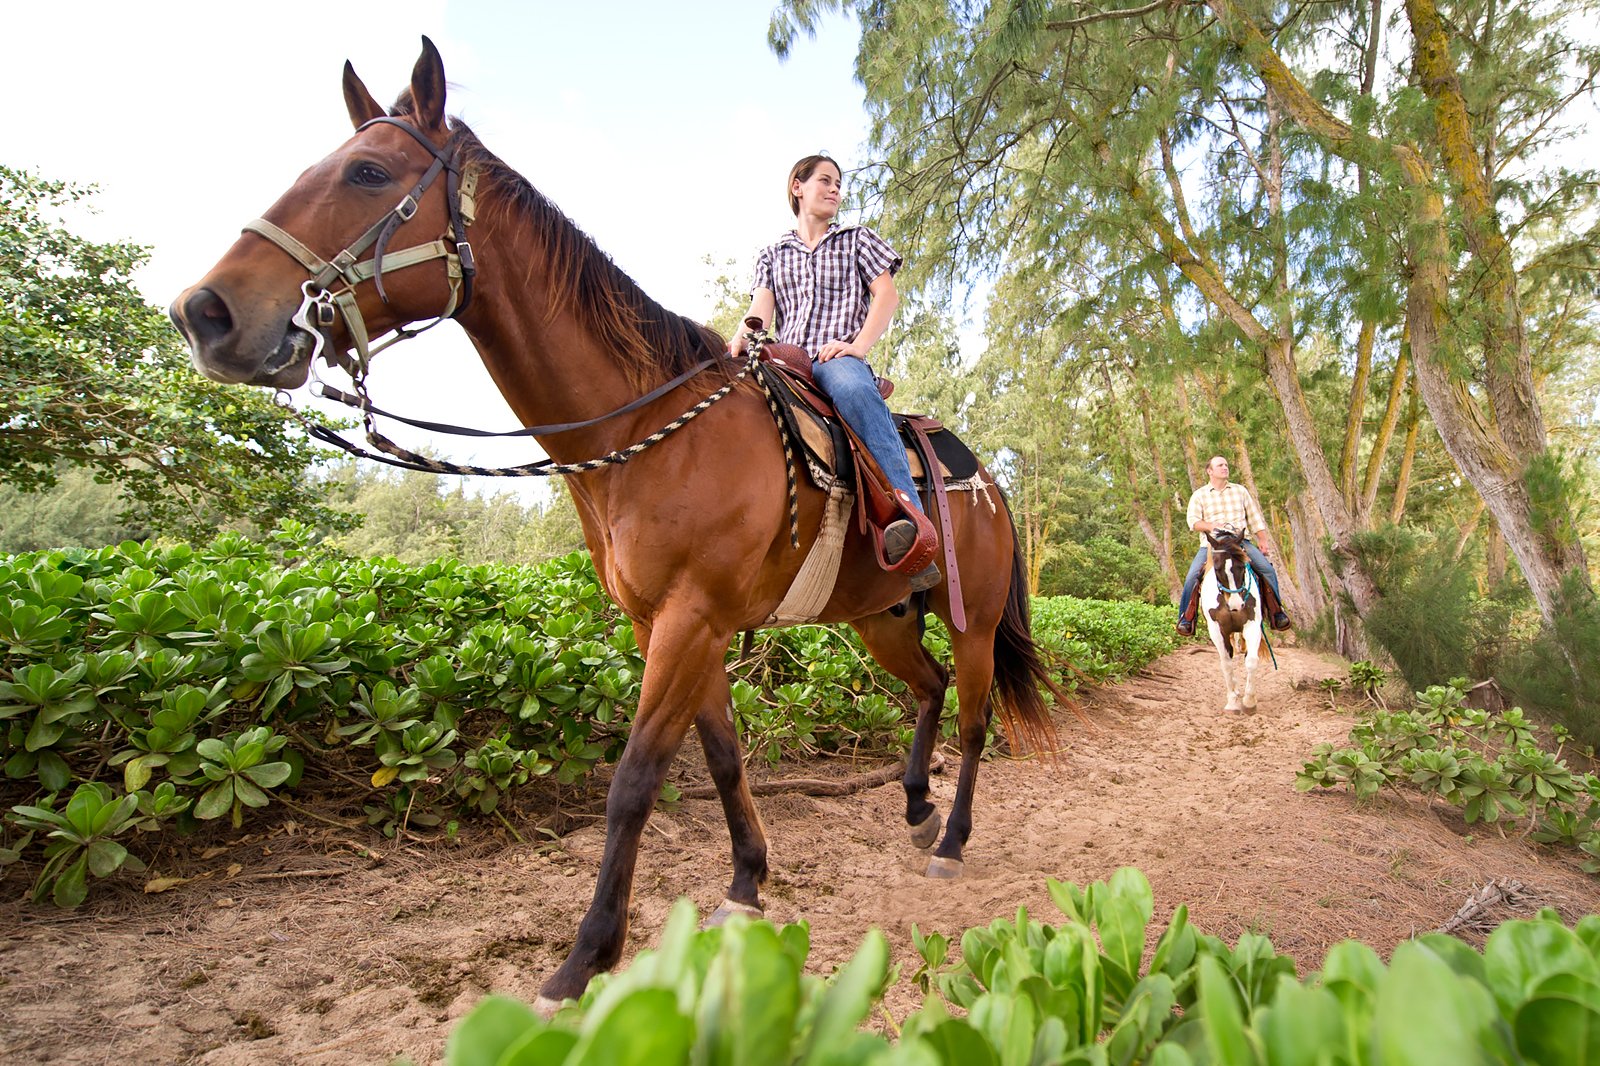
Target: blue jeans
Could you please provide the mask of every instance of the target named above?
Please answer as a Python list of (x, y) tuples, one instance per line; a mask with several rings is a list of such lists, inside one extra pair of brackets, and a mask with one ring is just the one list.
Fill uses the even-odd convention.
[[(1197, 552), (1191, 564), (1184, 584), (1180, 604), (1179, 619), (1186, 617), (1188, 605), (1202, 578), (1207, 554), (1206, 546), (1202, 546)], [(1252, 566), (1258, 574), (1269, 582), (1281, 608), (1282, 601), (1275, 569), (1256, 545), (1248, 539), (1241, 543)]]
[(862, 441), (889, 479), (892, 486), (906, 495), (917, 510), (922, 510), (900, 437), (894, 426), (886, 403), (879, 393), (874, 374), (866, 362), (852, 356), (840, 356), (824, 362), (813, 361), (812, 367), (815, 380), (831, 400), (838, 413)]

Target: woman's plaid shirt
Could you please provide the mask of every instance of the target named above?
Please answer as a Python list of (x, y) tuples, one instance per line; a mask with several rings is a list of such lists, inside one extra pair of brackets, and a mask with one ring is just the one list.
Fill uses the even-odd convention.
[(814, 249), (809, 249), (793, 230), (760, 252), (754, 271), (752, 290), (767, 288), (776, 295), (777, 338), (782, 342), (796, 344), (813, 355), (830, 340), (853, 341), (865, 322), (870, 301), (869, 284), (882, 273), (897, 271), (903, 262), (886, 241), (868, 227), (833, 225)]
[[(1219, 490), (1207, 483), (1193, 493), (1188, 504), (1187, 521), (1191, 530), (1200, 521), (1228, 525), (1250, 536), (1266, 528), (1267, 524), (1259, 507), (1245, 486), (1229, 481)], [(1205, 535), (1201, 534), (1201, 542), (1205, 544)]]

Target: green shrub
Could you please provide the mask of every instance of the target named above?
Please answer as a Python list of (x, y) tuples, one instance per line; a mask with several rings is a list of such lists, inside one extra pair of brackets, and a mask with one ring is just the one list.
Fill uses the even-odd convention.
[(1040, 923), (1025, 911), (949, 938), (912, 929), (922, 966), (910, 978), (925, 992), (924, 1005), (896, 1026), (897, 1040), (862, 1028), (891, 978), (884, 938), (873, 929), (850, 962), (827, 980), (803, 972), (810, 939), (805, 924), (782, 927), (736, 918), (723, 928), (696, 932), (694, 908), (680, 899), (655, 950), (641, 952), (627, 971), (596, 977), (582, 997), (547, 1022), (516, 1000), (489, 996), (458, 1024), (445, 1047), (447, 1064), (586, 1063), (663, 1066), (679, 1063), (857, 1063), (870, 1066), (1060, 1063), (1090, 1066), (1163, 1066), (1279, 1064), (1585, 1063), (1600, 1054), (1600, 918), (1591, 916), (1569, 929), (1552, 910), (1496, 928), (1480, 953), (1448, 935), (1427, 934), (1397, 947), (1387, 965), (1366, 945), (1350, 940), (1332, 947), (1321, 972), (1303, 980), (1266, 937), (1246, 933), (1232, 947), (1191, 927), (1180, 904), (1144, 962), (1154, 899), (1141, 872), (1126, 868), (1087, 887), (1050, 881), (1050, 895), (1067, 920), (1059, 925)]
[[(185, 829), (226, 816), (234, 827), (302, 781), (367, 780), (375, 794), (359, 797), (372, 823), (390, 835), (460, 814), (496, 812), (507, 791), (543, 778), (570, 785), (621, 754), (639, 695), (644, 668), (631, 624), (605, 597), (588, 557), (580, 552), (535, 566), (479, 565), (441, 559), (423, 565), (339, 557), (314, 544), (309, 529), (290, 523), (260, 544), (231, 533), (202, 548), (135, 545), (0, 556), (0, 809), (13, 809), (0, 825), (0, 848), (8, 855), (47, 847), (27, 831), (18, 808), (50, 810), (55, 797), (91, 780), (113, 790), (108, 802), (157, 803)], [(843, 627), (799, 626), (760, 633), (747, 661), (733, 648), (733, 705), (750, 752), (774, 764), (786, 755), (847, 751), (889, 755), (905, 750), (912, 736), (904, 685), (870, 659), (855, 632)], [(1119, 677), (1172, 647), (1170, 608), (1059, 599), (1034, 601), (1035, 633), (1043, 649), (1060, 657), (1064, 679)], [(943, 663), (950, 660), (948, 634), (931, 618), (924, 645)], [(943, 729), (953, 732), (956, 708), (952, 693)]]
[(1396, 712), (1380, 710), (1365, 715), (1350, 731), (1350, 747), (1319, 744), (1296, 777), (1297, 790), (1346, 788), (1359, 798), (1371, 797), (1385, 787), (1408, 788), (1460, 808), (1465, 821), (1516, 825), (1535, 842), (1578, 848), (1591, 857), (1582, 864), (1586, 871), (1600, 874), (1600, 776), (1573, 772), (1560, 755), (1572, 733), (1557, 727), (1557, 751), (1547, 751), (1536, 743), (1534, 726), (1519, 707), (1500, 713), (1465, 706), (1464, 679), (1420, 691), (1413, 709)]

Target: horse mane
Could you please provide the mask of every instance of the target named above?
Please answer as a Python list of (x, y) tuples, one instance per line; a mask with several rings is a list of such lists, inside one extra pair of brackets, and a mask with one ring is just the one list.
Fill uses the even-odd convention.
[[(590, 237), (524, 177), (488, 150), (464, 122), (451, 116), (445, 152), (463, 169), (476, 168), (479, 223), (487, 212), (499, 211), (525, 222), (544, 261), (529, 263), (527, 276), (542, 275), (553, 312), (568, 309), (616, 360), (633, 386), (642, 390), (664, 377), (674, 377), (711, 358), (726, 372), (728, 365), (726, 339), (709, 327), (669, 310), (650, 297)], [(409, 89), (405, 90), (390, 113), (395, 117), (410, 117), (413, 108)]]

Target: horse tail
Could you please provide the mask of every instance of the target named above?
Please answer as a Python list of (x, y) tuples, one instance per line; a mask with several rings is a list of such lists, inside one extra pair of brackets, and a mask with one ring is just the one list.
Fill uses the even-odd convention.
[(1031, 630), (1031, 608), (1023, 556), (1008, 502), (1003, 491), (1000, 496), (1012, 529), (1014, 546), (1009, 590), (1004, 610), (995, 634), (993, 700), (1014, 750), (1049, 754), (1060, 748), (1055, 728), (1040, 691), (1042, 685), (1058, 704), (1083, 717), (1077, 703), (1060, 687), (1035, 642)]

